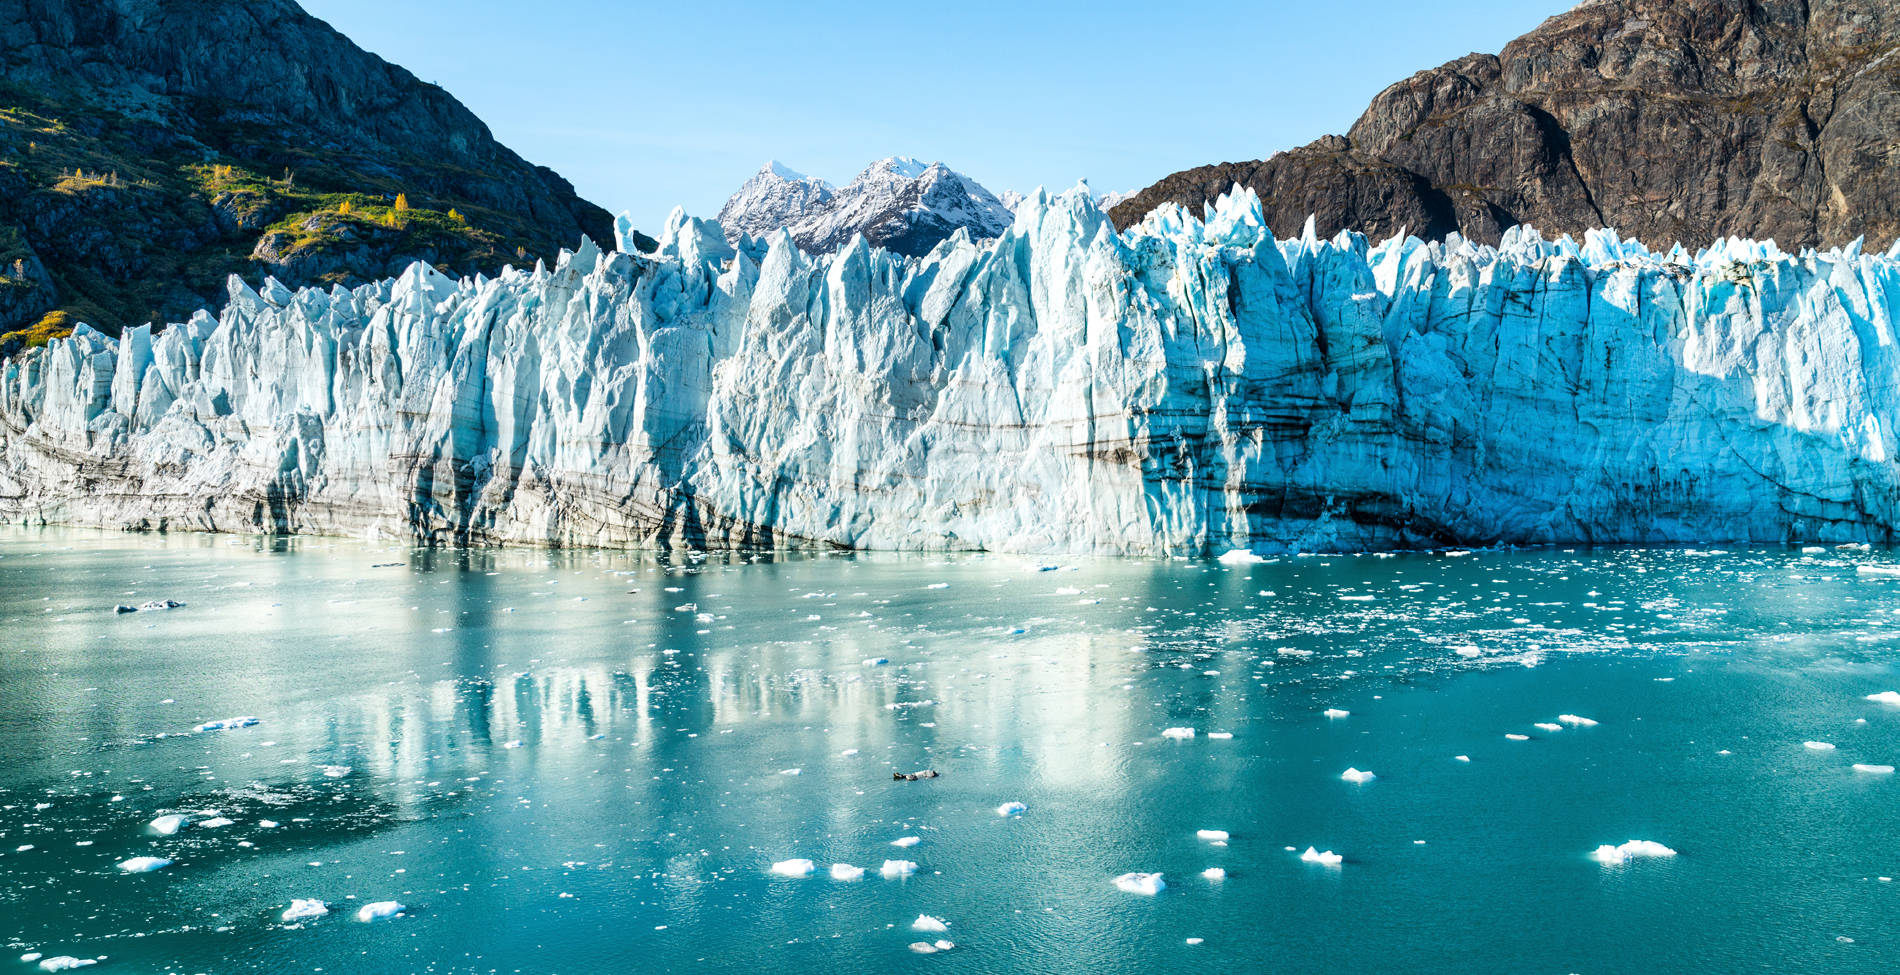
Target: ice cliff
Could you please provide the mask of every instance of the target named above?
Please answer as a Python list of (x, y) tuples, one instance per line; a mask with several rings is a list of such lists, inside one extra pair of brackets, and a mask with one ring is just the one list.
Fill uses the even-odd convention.
[(1783, 254), (1772, 244), (1729, 239), (1699, 253), (1654, 253), (1607, 232), (1550, 242), (1517, 228), (1497, 248), (1396, 238), (1374, 247), (1357, 235), (1275, 241), (1250, 191), (1222, 198), (1203, 222), (1170, 204), (1119, 236), (1085, 189), (1027, 200), (1001, 238), (978, 245), (962, 232), (915, 259), (852, 243), (833, 256), (803, 254), (785, 234), (736, 252), (715, 223), (674, 216), (654, 253), (604, 253), (589, 242), (547, 267), (455, 282), (419, 264), (397, 279), (347, 290), (250, 289), (234, 279), (223, 315), (111, 339), (89, 328), (5, 365), (0, 394), (0, 512), (14, 520), (151, 528), (382, 534), (449, 541), (602, 545), (779, 545), (1153, 554), (1529, 543), (1886, 540), (1896, 523), (1895, 425), (1900, 379), (1893, 324), (1900, 297), (1900, 251)]

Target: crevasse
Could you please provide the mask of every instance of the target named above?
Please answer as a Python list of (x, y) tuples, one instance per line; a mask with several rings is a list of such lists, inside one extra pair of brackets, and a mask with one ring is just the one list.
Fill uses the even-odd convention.
[(1029, 200), (1000, 239), (975, 245), (962, 233), (914, 260), (853, 243), (831, 257), (802, 254), (784, 233), (731, 247), (716, 224), (674, 214), (655, 253), (604, 253), (588, 241), (549, 267), (453, 281), (420, 264), (399, 278), (349, 290), (251, 289), (234, 278), (223, 314), (111, 339), (89, 328), (5, 364), (0, 409), (0, 513), (15, 520), (122, 527), (367, 534), (450, 542), (625, 546), (782, 546), (1163, 554), (1504, 544), (1888, 539), (1895, 523), (1900, 251), (1785, 254), (1769, 243), (1729, 239), (1699, 253), (1655, 253), (1606, 231), (1551, 242), (1518, 227), (1495, 249), (1460, 240), (1273, 239), (1251, 192), (1236, 189), (1200, 219), (1170, 205), (1119, 236), (1081, 187)]

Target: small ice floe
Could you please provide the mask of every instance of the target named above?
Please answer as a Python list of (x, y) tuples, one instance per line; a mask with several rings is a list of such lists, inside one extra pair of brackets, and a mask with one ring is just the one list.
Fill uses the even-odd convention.
[(914, 781), (938, 778), (940, 773), (931, 769), (925, 769), (912, 772), (893, 772), (893, 779), (899, 781)]
[(949, 588), (949, 583), (945, 582), (939, 582), (928, 585), (924, 588), (932, 590), (939, 590)]
[(921, 837), (912, 835), (902, 837), (889, 843), (894, 847), (905, 848), (913, 847), (921, 843)]
[(293, 899), (291, 905), (281, 914), (281, 921), (290, 922), (321, 917), (329, 913), (328, 905), (320, 899)]
[(1349, 768), (1340, 776), (1343, 781), (1360, 784), (1371, 781), (1376, 777), (1374, 773), (1368, 770), (1359, 770), (1355, 768)]
[(358, 910), (355, 916), (357, 921), (367, 923), (394, 918), (406, 910), (406, 906), (396, 901), (382, 901), (367, 904)]
[(1807, 741), (1803, 743), (1805, 748), (1817, 751), (1830, 751), (1835, 750), (1836, 746), (1832, 743), (1817, 741)]
[(1803, 555), (1811, 555), (1824, 554), (1827, 550), (1821, 546), (1803, 546), (1800, 550)]
[(884, 666), (889, 663), (889, 659), (885, 657), (875, 657), (871, 658), (867, 658), (862, 661), (862, 665), (868, 667), (873, 667)]
[(39, 952), (29, 952), (24, 954), (20, 957), (20, 961), (24, 963), (30, 963), (38, 960), (43, 957), (43, 953)]
[(1199, 937), (1190, 937), (1185, 939), (1185, 943), (1190, 946), (1197, 946), (1204, 943), (1204, 939)]
[(922, 941), (914, 942), (909, 945), (910, 950), (919, 954), (934, 954), (954, 948), (954, 944), (946, 940), (939, 940), (933, 943)]
[(259, 719), (253, 716), (241, 716), (231, 718), (208, 721), (197, 726), (194, 731), (202, 733), (211, 731), (232, 730), (240, 728), (255, 726), (259, 723)]
[(1330, 866), (1339, 866), (1343, 864), (1343, 856), (1332, 851), (1318, 851), (1314, 846), (1309, 846), (1299, 857), (1304, 862)]
[(234, 824), (234, 820), (221, 816), (215, 816), (197, 824), (200, 828), (209, 829), (216, 829)]
[(1211, 740), (1230, 740), (1235, 736), (1230, 732), (1208, 732), (1207, 737)]
[(1534, 723), (1534, 727), (1547, 732), (1557, 732), (1563, 730), (1563, 726), (1561, 724), (1549, 722)]
[(1229, 831), (1213, 829), (1199, 829), (1196, 834), (1197, 838), (1203, 841), (1218, 843), (1225, 843), (1230, 839)]
[(1530, 736), (1516, 733), (1508, 733), (1504, 736), (1509, 740), (1516, 741), (1526, 741), (1530, 740)]
[(1676, 856), (1677, 852), (1657, 842), (1641, 840), (1634, 840), (1618, 845), (1601, 845), (1591, 853), (1591, 858), (1607, 865), (1619, 865), (1636, 858), (1663, 858)]
[(39, 961), (38, 967), (42, 970), (48, 972), (59, 972), (96, 965), (97, 961), (93, 959), (82, 959), (71, 956), (56, 956)]
[(1560, 714), (1557, 720), (1563, 724), (1575, 727), (1593, 727), (1598, 725), (1599, 721), (1573, 714)]
[(833, 880), (840, 881), (854, 881), (862, 879), (866, 873), (865, 868), (843, 863), (832, 864), (830, 871), (830, 875)]
[(1869, 764), (1855, 763), (1852, 767), (1855, 772), (1869, 774), (1888, 775), (1895, 773), (1895, 766), (1883, 764)]
[(948, 925), (943, 919), (928, 915), (920, 915), (911, 925), (912, 930), (930, 933), (943, 933), (947, 931)]
[(912, 861), (904, 860), (890, 860), (886, 859), (880, 869), (880, 875), (886, 879), (897, 879), (914, 875), (918, 869), (918, 864)]
[(1194, 738), (1196, 735), (1196, 729), (1189, 727), (1170, 727), (1162, 731), (1162, 737), (1177, 740), (1185, 740)]
[(117, 864), (118, 868), (126, 873), (144, 873), (156, 871), (172, 865), (174, 861), (170, 859), (151, 856), (141, 856), (128, 859)]
[(1866, 696), (1865, 700), (1891, 706), (1900, 707), (1900, 692), (1889, 690)]
[(1857, 551), (1866, 552), (1871, 550), (1871, 545), (1868, 543), (1843, 543), (1835, 546), (1835, 549), (1841, 551)]
[(1324, 717), (1331, 719), (1338, 719), (1350, 716), (1350, 711), (1336, 708), (1328, 708), (1323, 713)]
[(1009, 817), (1019, 816), (1027, 812), (1027, 805), (1019, 801), (1010, 801), (998, 806), (995, 810), (998, 816)]
[(1129, 872), (1115, 878), (1114, 885), (1120, 890), (1129, 893), (1154, 896), (1167, 888), (1161, 873)]
[(1206, 879), (1212, 881), (1220, 881), (1225, 879), (1227, 874), (1223, 867), (1210, 867), (1203, 871), (1201, 875)]
[(1217, 560), (1220, 564), (1233, 565), (1244, 565), (1259, 564), (1265, 560), (1261, 557), (1246, 549), (1234, 548), (1220, 555)]
[(802, 774), (802, 768), (788, 768), (780, 771), (779, 774), (786, 776), (797, 776)]
[(841, 757), (852, 757), (859, 754), (859, 749), (855, 748), (849, 748), (843, 750), (839, 753)]
[(353, 768), (349, 766), (337, 765), (322, 765), (318, 767), (326, 777), (335, 778), (340, 778), (348, 776), (353, 772)]
[(190, 821), (187, 816), (180, 814), (169, 814), (157, 817), (148, 824), (150, 829), (159, 835), (167, 836), (174, 835), (181, 829), (188, 825)]
[(779, 876), (791, 878), (802, 878), (809, 877), (815, 870), (815, 863), (809, 859), (797, 858), (773, 863), (770, 868), (770, 873)]
[(1454, 756), (1454, 760), (1460, 762), (1469, 763), (1471, 760), (1469, 756), (1463, 754)]
[(1857, 573), (1862, 576), (1888, 578), (1900, 577), (1900, 565), (1872, 564), (1862, 564), (1857, 567)]
[(279, 822), (272, 820), (260, 820), (257, 825), (261, 828), (270, 829), (278, 828)]

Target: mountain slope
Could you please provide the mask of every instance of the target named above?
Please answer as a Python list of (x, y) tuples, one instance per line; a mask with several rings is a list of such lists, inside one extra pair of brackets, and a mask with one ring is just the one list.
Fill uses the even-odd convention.
[(1310, 212), (1325, 235), (1348, 226), (1376, 238), (1405, 229), (1436, 240), (1453, 231), (1487, 242), (1518, 222), (1572, 234), (1603, 225), (1661, 243), (1735, 235), (1771, 237), (1786, 246), (1843, 244), (1862, 234), (1883, 246), (1900, 234), (1900, 8), (1886, 0), (1589, 0), (1510, 44), (1498, 56), (1474, 54), (1394, 84), (1378, 96), (1350, 131), (1262, 161), (1205, 166), (1170, 175), (1113, 210), (1117, 226), (1127, 227), (1164, 201), (1197, 210), (1237, 182), (1259, 193), (1274, 232), (1294, 235)]
[(289, 0), (15, 0), (0, 8), (0, 277), (0, 329), (21, 327), (56, 309), (112, 330), (125, 323), (177, 319), (221, 299), (226, 274), (274, 275), (295, 284), (356, 283), (393, 273), (417, 258), (461, 272), (490, 269), (576, 244), (582, 234), (611, 240), (612, 217), (576, 196), (569, 183), (497, 143), (485, 125), (449, 94), (364, 51)]
[(870, 165), (842, 189), (795, 172), (773, 162), (766, 165), (726, 202), (717, 219), (730, 240), (737, 241), (741, 234), (762, 238), (780, 228), (788, 228), (801, 248), (811, 253), (834, 253), (860, 232), (874, 246), (913, 256), (924, 254), (959, 229), (968, 229), (974, 239), (988, 239), (1002, 234), (1013, 218), (1010, 207), (973, 180), (939, 163), (924, 164), (908, 157), (890, 157)]

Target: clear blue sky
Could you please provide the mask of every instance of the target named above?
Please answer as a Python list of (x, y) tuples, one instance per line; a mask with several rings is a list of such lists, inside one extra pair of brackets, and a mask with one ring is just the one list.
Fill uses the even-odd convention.
[(1574, 0), (1469, 0), (1455, 4), (1392, 0), (1309, 2), (1007, 2), (980, 0), (898, 3), (557, 0), (535, 4), (486, 0), (302, 0), (304, 6), (362, 46), (449, 90), (486, 121), (502, 143), (569, 178), (583, 196), (652, 230), (675, 204), (707, 217), (768, 158), (841, 184), (872, 160), (895, 154), (942, 161), (996, 191), (1064, 188), (1085, 177), (1097, 191), (1140, 188), (1173, 171), (1205, 163), (1259, 158), (1348, 127), (1371, 97), (1394, 80), (1473, 51), (1494, 52)]

